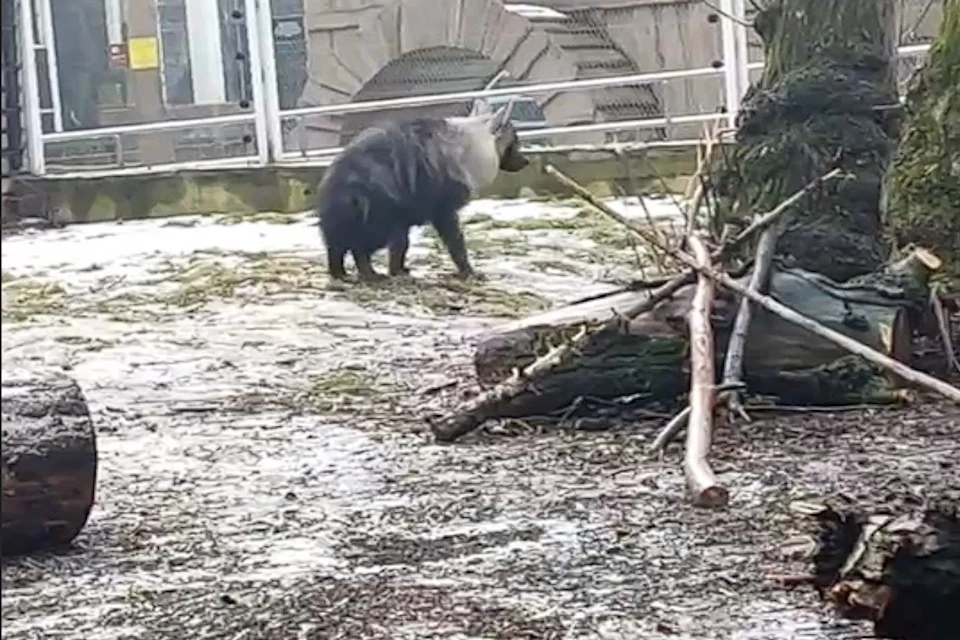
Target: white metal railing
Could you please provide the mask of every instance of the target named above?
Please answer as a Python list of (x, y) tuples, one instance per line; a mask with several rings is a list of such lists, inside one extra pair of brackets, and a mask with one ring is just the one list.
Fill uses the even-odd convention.
[[(732, 127), (740, 110), (740, 101), (749, 84), (749, 72), (762, 67), (762, 62), (747, 63), (747, 30), (743, 23), (746, 0), (719, 0), (720, 11), (736, 19), (722, 19), (722, 62), (716, 66), (585, 79), (534, 83), (476, 90), (304, 107), (282, 110), (279, 106), (279, 87), (274, 47), (273, 22), (270, 0), (244, 0), (248, 55), (251, 72), (251, 111), (246, 113), (64, 131), (60, 119), (55, 120), (54, 131), (44, 134), (39, 100), (40, 86), (36, 62), (36, 50), (47, 47), (49, 59), (54, 59), (51, 70), (51, 89), (58, 87), (50, 10), (50, 0), (20, 0), (21, 31), (20, 42), (23, 59), (23, 87), (28, 158), (31, 172), (38, 175), (48, 174), (44, 153), (46, 144), (113, 137), (252, 123), (256, 145), (256, 155), (189, 162), (174, 162), (145, 166), (71, 170), (50, 175), (65, 178), (99, 175), (131, 175), (192, 169), (262, 166), (271, 163), (326, 163), (341, 151), (341, 147), (300, 150), (285, 149), (282, 122), (286, 120), (322, 115), (333, 116), (414, 107), (456, 103), (477, 99), (578, 91), (714, 77), (722, 79), (726, 112), (667, 115), (618, 121), (549, 127), (518, 132), (519, 137), (527, 141), (577, 133), (616, 132), (724, 120)], [(924, 53), (930, 45), (911, 45), (899, 48), (899, 56), (914, 56)], [(31, 9), (31, 1), (38, 3), (42, 42), (34, 42), (34, 13)], [(659, 146), (694, 145), (698, 140), (671, 140)], [(60, 113), (58, 91), (54, 105), (56, 114)]]
[(136, 124), (120, 125), (62, 132), (45, 133), (41, 136), (44, 142), (62, 142), (109, 137), (126, 134), (131, 135), (154, 133), (202, 127), (213, 124), (220, 125), (228, 125), (254, 122), (256, 118), (256, 113), (241, 113), (204, 118), (183, 119), (160, 121)]
[(27, 158), (30, 172), (35, 175), (41, 175), (45, 173), (42, 133), (42, 119), (40, 101), (39, 79), (36, 61), (36, 43), (34, 39), (34, 14), (30, 0), (19, 0), (20, 22), (18, 35), (19, 45), (22, 57), (22, 81), (25, 137), (27, 141)]
[(578, 91), (617, 87), (634, 84), (648, 84), (657, 82), (724, 75), (724, 67), (702, 67), (692, 69), (612, 76), (586, 79), (515, 85), (508, 87), (395, 98), (295, 108), (281, 111), (283, 118), (324, 115), (337, 115), (414, 107), (456, 103), (476, 99), (550, 93), (561, 91)]
[[(582, 133), (615, 132), (654, 128), (672, 125), (681, 125), (715, 121), (728, 118), (726, 113), (708, 113), (668, 117), (646, 118), (598, 123), (575, 125), (568, 125), (521, 131), (517, 131), (517, 137), (522, 140)], [(299, 158), (332, 158), (342, 151), (344, 147), (329, 147), (284, 153), (283, 160), (293, 160)], [(686, 143), (695, 145), (699, 142), (694, 140)], [(624, 146), (626, 142), (619, 145)]]

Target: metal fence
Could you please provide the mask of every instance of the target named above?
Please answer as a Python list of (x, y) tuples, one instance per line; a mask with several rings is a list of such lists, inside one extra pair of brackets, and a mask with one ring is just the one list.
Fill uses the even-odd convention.
[[(516, 4), (493, 0), (272, 0), (19, 0), (24, 118), (31, 173), (68, 177), (275, 164), (327, 163), (357, 131), (379, 119), (417, 115), (447, 116), (465, 113), (475, 98), (498, 104), (513, 97), (515, 122), (526, 145), (548, 146), (640, 142), (653, 146), (690, 145), (700, 140), (704, 126), (720, 120), (732, 125), (753, 70), (763, 65), (755, 38), (747, 28), (746, 0), (650, 2), (542, 0), (537, 4)], [(923, 53), (940, 17), (931, 0), (904, 0), (901, 57), (903, 79)]]

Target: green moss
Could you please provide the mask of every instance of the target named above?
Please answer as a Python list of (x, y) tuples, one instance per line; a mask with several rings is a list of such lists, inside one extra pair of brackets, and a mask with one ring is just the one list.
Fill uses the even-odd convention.
[(887, 227), (896, 245), (918, 244), (934, 250), (945, 262), (949, 273), (960, 277), (960, 0), (947, 0), (937, 40), (929, 52), (925, 66), (915, 76), (907, 96), (905, 116), (899, 146), (888, 180)]
[(765, 0), (754, 23), (764, 45), (764, 69), (761, 79), (746, 92), (738, 122), (737, 145), (720, 150), (713, 173), (718, 199), (714, 231), (717, 235), (725, 223), (744, 224), (745, 220), (771, 210), (808, 183), (838, 165), (848, 176), (811, 192), (791, 208), (792, 221), (779, 242), (778, 252), (792, 256), (796, 265), (840, 281), (877, 270), (888, 254), (881, 231), (880, 190), (893, 147), (893, 127), (888, 113), (874, 108), (897, 102), (892, 61), (895, 8), (894, 0)]

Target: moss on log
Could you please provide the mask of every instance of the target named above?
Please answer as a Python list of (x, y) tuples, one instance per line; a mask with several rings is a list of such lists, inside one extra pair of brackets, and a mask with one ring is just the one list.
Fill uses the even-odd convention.
[(925, 66), (913, 77), (907, 97), (900, 141), (888, 178), (885, 207), (887, 225), (897, 245), (920, 244), (931, 248), (946, 261), (945, 270), (960, 284), (960, 0), (945, 0), (938, 38), (929, 52)]
[(94, 500), (97, 465), (97, 453), (94, 429), (84, 396), (75, 381), (62, 375), (50, 375), (3, 369), (2, 378), (2, 556), (16, 555), (69, 544), (79, 533), (85, 524)]
[(792, 223), (778, 242), (778, 254), (794, 257), (796, 266), (841, 281), (876, 270), (886, 258), (880, 215), (880, 194), (892, 147), (893, 125), (888, 107), (897, 103), (893, 58), (896, 32), (894, 0), (768, 0), (757, 13), (754, 25), (764, 44), (765, 65), (761, 79), (745, 95), (738, 122), (737, 145), (719, 159), (713, 175), (722, 206), (721, 221), (732, 221), (771, 209), (814, 178), (839, 165), (853, 177), (826, 185), (796, 205)]
[[(623, 326), (621, 331), (604, 335), (573, 361), (537, 381), (535, 391), (519, 396), (501, 411), (501, 417), (540, 415), (559, 410), (581, 397), (611, 398), (638, 395), (663, 403), (672, 403), (688, 389), (688, 348), (686, 316), (694, 287), (686, 287), (674, 297)], [(765, 311), (758, 309), (751, 325), (751, 332), (745, 353), (745, 381), (752, 392), (775, 396), (785, 403), (845, 404), (863, 402), (892, 402), (900, 398), (895, 381), (839, 347)], [(910, 303), (896, 290), (877, 288), (868, 283), (857, 286), (840, 286), (821, 276), (796, 269), (781, 269), (772, 274), (769, 294), (795, 310), (904, 362), (910, 359)], [(481, 339), (473, 360), (480, 383), (491, 386), (506, 378), (514, 368), (524, 368), (553, 344), (574, 333), (586, 323), (600, 322), (635, 303), (645, 291), (628, 291), (551, 311), (504, 326)], [(716, 333), (718, 359), (724, 353), (736, 308), (734, 298), (722, 291), (715, 304), (713, 320)]]

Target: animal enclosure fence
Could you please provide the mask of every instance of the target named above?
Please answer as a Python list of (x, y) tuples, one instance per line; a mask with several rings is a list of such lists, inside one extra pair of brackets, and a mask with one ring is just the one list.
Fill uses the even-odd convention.
[[(384, 117), (463, 114), (475, 98), (498, 104), (513, 98), (515, 122), (525, 145), (545, 146), (640, 142), (653, 146), (686, 146), (697, 142), (705, 124), (734, 121), (754, 69), (762, 65), (744, 0), (719, 0), (715, 3), (686, 0), (591, 1), (543, 0), (536, 4), (505, 3), (500, 0), (388, 0), (377, 4), (354, 0), (17, 0), (27, 162), (31, 173), (55, 177), (138, 174), (185, 169), (213, 169), (284, 164), (327, 163), (356, 131)], [(919, 63), (940, 18), (930, 0), (903, 0), (901, 78)]]

